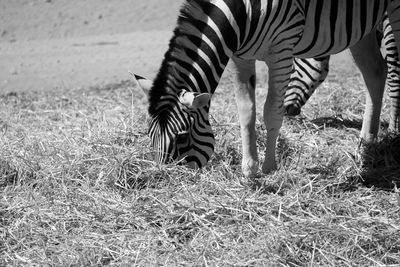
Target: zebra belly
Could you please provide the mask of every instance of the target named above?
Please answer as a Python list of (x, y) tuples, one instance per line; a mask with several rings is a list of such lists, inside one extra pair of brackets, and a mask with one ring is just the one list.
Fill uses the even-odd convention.
[(305, 1), (310, 4), (308, 7), (304, 7), (305, 19), (304, 29), (301, 38), (294, 48), (293, 53), (295, 57), (306, 58), (319, 57), (338, 53), (347, 48), (355, 44), (373, 30), (382, 19), (387, 6), (387, 0), (316, 0)]

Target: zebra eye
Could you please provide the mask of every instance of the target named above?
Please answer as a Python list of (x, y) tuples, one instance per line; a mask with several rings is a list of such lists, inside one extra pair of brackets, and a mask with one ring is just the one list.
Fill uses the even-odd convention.
[(189, 133), (187, 132), (181, 132), (183, 133), (178, 133), (176, 136), (176, 141), (175, 139), (176, 144), (183, 144), (187, 143), (187, 141), (189, 137)]

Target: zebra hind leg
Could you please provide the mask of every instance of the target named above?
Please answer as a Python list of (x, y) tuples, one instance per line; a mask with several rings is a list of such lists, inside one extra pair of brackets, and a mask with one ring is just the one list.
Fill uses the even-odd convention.
[(382, 100), (386, 77), (386, 65), (382, 57), (376, 41), (376, 32), (372, 32), (350, 49), (356, 64), (362, 73), (367, 88), (366, 99), (366, 107), (364, 113), (362, 128), (360, 134), (361, 138), (368, 143), (376, 140), (379, 128), (379, 123), (382, 104)]
[(394, 36), (394, 37), (396, 41), (397, 51), (400, 51), (400, 0), (390, 0), (389, 3), (387, 11), (390, 22)]
[[(398, 53), (400, 53), (400, 0), (390, 0), (389, 3), (388, 10), (388, 14), (390, 22), (396, 43)], [(398, 106), (400, 110), (400, 94), (399, 92), (396, 94), (398, 98), (395, 102)], [(396, 113), (398, 114), (394, 114), (395, 116), (397, 115), (397, 121), (396, 119), (397, 125), (397, 129), (399, 129), (400, 128), (399, 123), (400, 123), (399, 114), (400, 112)]]
[(255, 92), (255, 60), (244, 60), (233, 57), (229, 64), (228, 70), (229, 70), (234, 74), (236, 86), (235, 87), (235, 95), (238, 111), (242, 143), (242, 171), (245, 177), (253, 177), (257, 172), (259, 167), (256, 143), (255, 120), (256, 122)]
[(388, 83), (387, 81), (390, 100), (390, 110), (389, 131), (396, 133), (400, 133), (400, 62), (398, 57), (396, 63), (397, 67), (393, 68), (395, 66), (388, 64)]
[(379, 43), (383, 42), (383, 47), (385, 51), (386, 56), (385, 57), (387, 65), (388, 70), (387, 81), (388, 92), (391, 104), (390, 113), (389, 130), (393, 132), (400, 132), (400, 64), (399, 55), (396, 44), (395, 40), (389, 20), (385, 17), (383, 24), (383, 38)]

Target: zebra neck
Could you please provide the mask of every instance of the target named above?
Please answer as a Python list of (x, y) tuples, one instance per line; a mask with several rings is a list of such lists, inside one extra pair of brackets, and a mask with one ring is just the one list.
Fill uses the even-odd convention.
[(188, 0), (182, 8), (171, 40), (160, 69), (150, 93), (150, 106), (149, 110), (152, 114), (162, 99), (162, 97), (167, 95), (176, 96), (184, 89), (188, 91), (213, 94), (216, 88), (229, 59), (240, 44), (239, 31), (234, 21), (237, 14), (233, 14), (234, 7), (227, 5), (234, 5), (239, 2), (243, 5), (243, 1), (229, 1), (225, 0), (207, 1), (189, 1)]

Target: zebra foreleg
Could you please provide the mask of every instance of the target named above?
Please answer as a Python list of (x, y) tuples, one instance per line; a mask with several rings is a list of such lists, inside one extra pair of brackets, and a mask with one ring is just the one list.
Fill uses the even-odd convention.
[(267, 62), (269, 72), (268, 89), (267, 98), (264, 107), (264, 120), (267, 131), (267, 137), (265, 151), (265, 157), (262, 170), (265, 174), (277, 169), (276, 156), (275, 154), (276, 150), (276, 144), (280, 129), (282, 125), (284, 109), (283, 104), (286, 90), (292, 70), (293, 58), (290, 54), (277, 53), (273, 57), (268, 59)]
[(243, 158), (242, 159), (242, 171), (245, 177), (252, 177), (258, 170), (258, 159), (256, 143), (255, 120), (256, 122), (255, 93), (255, 60), (244, 60), (233, 57), (230, 63), (229, 69), (233, 72), (235, 81), (237, 84), (235, 87), (235, 94), (238, 112), (241, 133)]
[(387, 66), (380, 53), (379, 47), (376, 42), (376, 33), (372, 32), (350, 49), (356, 64), (362, 73), (367, 88), (366, 99), (366, 104), (361, 132), (360, 136), (364, 141), (369, 142), (375, 141), (379, 130), (379, 123), (382, 104), (382, 100), (386, 77), (386, 72)]

